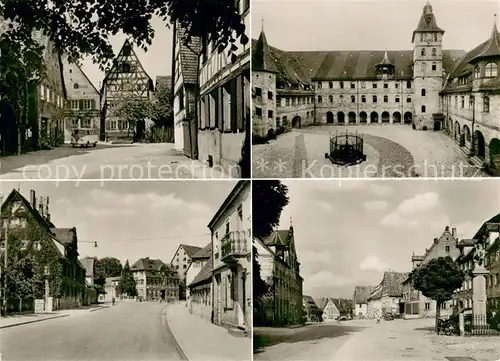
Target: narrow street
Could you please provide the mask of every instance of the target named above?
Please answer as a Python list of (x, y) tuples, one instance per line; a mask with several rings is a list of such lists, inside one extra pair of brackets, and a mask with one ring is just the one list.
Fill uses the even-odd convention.
[(173, 144), (162, 143), (154, 144), (140, 144), (113, 146), (98, 144), (96, 148), (72, 148), (68, 144), (52, 150), (35, 152), (18, 156), (12, 156), (0, 159), (0, 179), (50, 180), (54, 179), (67, 180), (93, 179), (100, 180), (117, 180), (129, 179), (139, 180), (164, 179), (227, 178), (225, 174), (214, 168), (210, 168), (199, 161), (189, 159), (173, 148)]
[(141, 361), (170, 360), (177, 361), (181, 359), (176, 349), (175, 343), (166, 327), (164, 313), (165, 303), (138, 303), (134, 301), (121, 301), (116, 306), (95, 312), (83, 311), (67, 317), (18, 326), (1, 330), (2, 340), (2, 360), (6, 361), (69, 360), (94, 361), (101, 360)]

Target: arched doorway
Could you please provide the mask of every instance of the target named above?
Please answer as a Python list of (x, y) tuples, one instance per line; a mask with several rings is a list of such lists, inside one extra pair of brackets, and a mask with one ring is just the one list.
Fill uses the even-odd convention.
[(495, 170), (495, 175), (497, 175), (500, 170), (500, 140), (496, 138), (493, 138), (489, 144), (490, 162), (491, 167)]
[(454, 136), (455, 140), (459, 141), (460, 139), (461, 132), (460, 129), (460, 125), (457, 120), (457, 122), (455, 122), (455, 132)]
[(356, 114), (353, 112), (349, 112), (348, 114), (348, 118), (349, 124), (355, 124), (356, 122)]
[(337, 115), (337, 120), (338, 124), (344, 124), (345, 122), (345, 116), (343, 112), (339, 112)]
[(480, 131), (475, 131), (474, 136), (474, 154), (481, 159), (485, 160), (485, 142), (484, 137)]
[(396, 111), (393, 115), (393, 123), (401, 123), (401, 113), (397, 112)]
[(13, 108), (5, 99), (0, 102), (0, 149), (1, 155), (8, 155), (17, 154), (18, 148), (18, 129), (15, 112)]
[(334, 123), (334, 117), (333, 113), (329, 111), (329, 112), (326, 113), (327, 121), (328, 124), (330, 124)]
[(471, 141), (471, 132), (468, 126), (466, 125), (464, 125), (462, 135), (463, 133), (464, 140), (466, 143), (470, 143)]
[(378, 123), (378, 113), (376, 112), (372, 112), (370, 116), (370, 123)]
[(360, 123), (367, 123), (367, 117), (368, 119), (367, 113), (363, 111), (363, 112), (360, 113)]
[(404, 124), (412, 124), (412, 113), (410, 112), (406, 112), (404, 115)]
[(292, 120), (292, 128), (301, 128), (301, 118), (299, 116), (295, 116)]
[(387, 112), (383, 112), (382, 115), (382, 123), (389, 123), (390, 121), (390, 114)]

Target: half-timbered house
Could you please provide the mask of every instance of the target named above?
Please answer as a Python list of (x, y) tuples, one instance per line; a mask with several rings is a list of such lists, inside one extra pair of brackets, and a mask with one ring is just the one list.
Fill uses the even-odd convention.
[[(107, 71), (103, 82), (101, 92), (102, 98), (101, 103), (101, 107), (103, 114), (104, 127), (108, 138), (112, 139), (121, 138), (127, 138), (131, 136), (133, 132), (128, 121), (121, 119), (113, 114), (113, 110), (120, 104), (124, 102), (141, 100), (150, 101), (154, 90), (154, 85), (152, 80), (146, 72), (135, 52), (130, 41), (126, 39), (117, 57), (114, 59), (112, 67)], [(137, 124), (138, 129), (145, 126), (145, 118)]]

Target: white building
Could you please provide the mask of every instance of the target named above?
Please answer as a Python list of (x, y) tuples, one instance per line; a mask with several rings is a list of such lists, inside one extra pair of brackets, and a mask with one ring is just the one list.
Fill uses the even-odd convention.
[(354, 311), (353, 317), (360, 317), (358, 318), (366, 317), (368, 313), (368, 299), (371, 293), (374, 291), (375, 287), (371, 286), (356, 286), (355, 288), (353, 297)]
[(65, 54), (62, 58), (64, 79), (66, 88), (66, 94), (67, 95), (65, 116), (64, 131), (65, 144), (71, 142), (71, 133), (74, 128), (87, 128), (100, 129), (100, 94), (87, 76), (83, 71), (78, 64), (69, 62), (68, 58)]
[(186, 301), (189, 312), (205, 318), (211, 321), (211, 313), (212, 309), (211, 305), (212, 289), (212, 245), (210, 242), (208, 245), (199, 251), (191, 258), (191, 262), (188, 267), (186, 273)]
[(251, 218), (251, 181), (239, 181), (214, 216), (207, 227), (211, 230), (212, 240), (213, 278), (213, 304), (214, 324), (224, 325), (235, 330), (242, 330), (246, 332), (250, 329), (252, 324), (251, 319), (252, 308), (251, 301), (251, 229), (252, 225)]

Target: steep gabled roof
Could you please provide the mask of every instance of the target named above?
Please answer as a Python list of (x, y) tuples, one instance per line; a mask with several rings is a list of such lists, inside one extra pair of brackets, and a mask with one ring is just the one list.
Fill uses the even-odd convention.
[(353, 309), (353, 301), (349, 299), (335, 298), (331, 298), (331, 299), (336, 307), (340, 313), (351, 313)]
[(50, 228), (50, 229), (55, 236), (56, 239), (63, 244), (70, 244), (76, 241), (76, 228), (72, 227), (74, 228)]
[(290, 237), (290, 230), (286, 229), (288, 230), (279, 230), (273, 231), (273, 233), (263, 240), (266, 246), (286, 246), (289, 242), (288, 238)]
[(367, 303), (367, 301), (370, 295), (374, 290), (376, 286), (355, 286), (353, 298), (353, 301), (357, 304), (363, 304)]
[(212, 244), (211, 241), (208, 245), (201, 249), (197, 252), (191, 257), (193, 260), (197, 260), (206, 259), (210, 258), (212, 255)]
[(303, 302), (304, 302), (306, 307), (309, 308), (313, 309), (317, 309), (318, 307), (313, 298), (313, 297), (307, 295), (303, 295)]
[(192, 37), (187, 45), (183, 42), (186, 36), (186, 30), (177, 25), (176, 35), (179, 46), (180, 64), (180, 70), (182, 74), (184, 83), (190, 85), (195, 85), (197, 82), (196, 76), (198, 65), (199, 67), (197, 53), (201, 52), (201, 39), (197, 37)]
[(408, 274), (409, 273), (405, 273), (389, 271), (384, 273), (383, 279), (380, 284), (373, 290), (368, 299), (379, 299), (384, 296), (393, 297), (401, 297), (403, 293), (403, 282), (407, 280)]
[(314, 301), (318, 308), (323, 311), (326, 306), (328, 303), (330, 299), (326, 297), (320, 297), (318, 298), (313, 298)]
[(495, 23), (490, 37), (483, 51), (482, 51), (476, 56), (470, 60), (471, 63), (475, 63), (480, 60), (486, 58), (496, 57), (500, 57), (500, 38), (498, 34), (496, 23)]
[(198, 252), (201, 250), (202, 250), (202, 248), (197, 246), (194, 246), (182, 244), (179, 246), (182, 246), (187, 255), (191, 258)]

